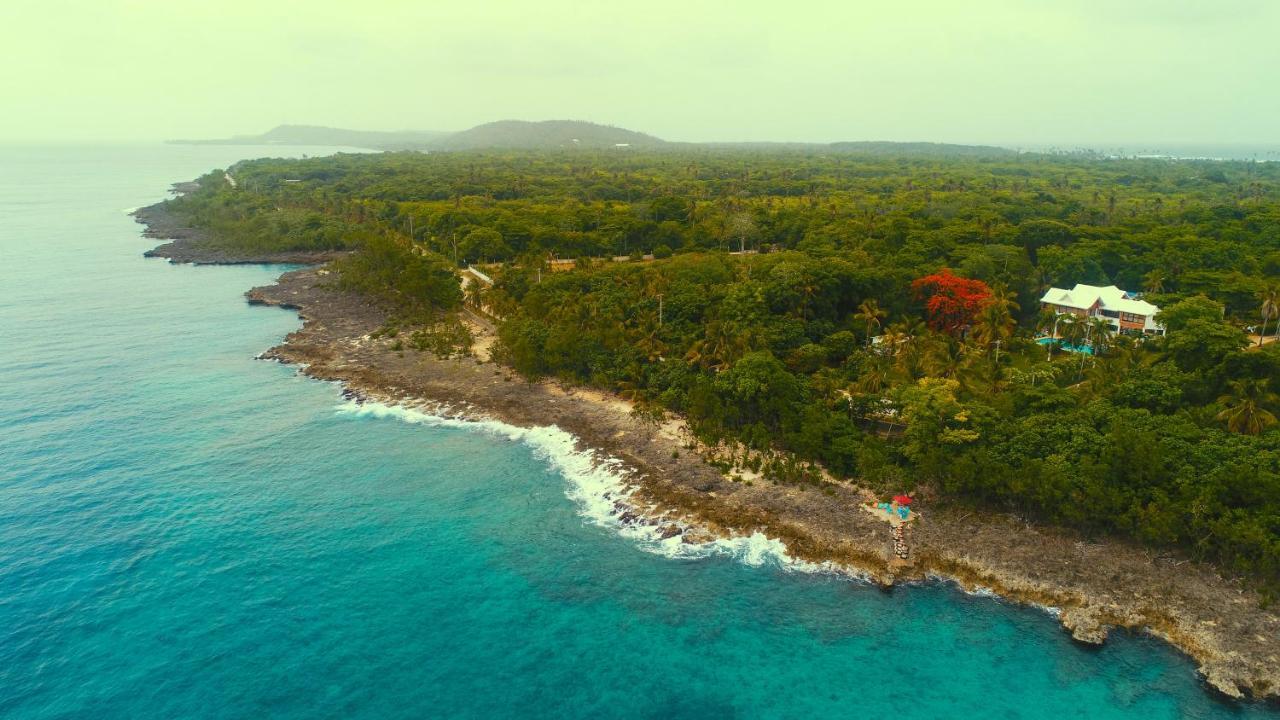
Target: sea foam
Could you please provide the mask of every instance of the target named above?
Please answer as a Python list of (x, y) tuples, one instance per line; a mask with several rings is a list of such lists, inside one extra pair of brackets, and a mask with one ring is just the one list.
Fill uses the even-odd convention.
[[(1008, 602), (1009, 598), (1001, 595), (991, 588), (979, 585), (971, 587), (967, 587), (954, 578), (937, 574), (931, 573), (926, 576), (926, 581), (950, 585), (966, 595), (1001, 602)], [(1062, 608), (1055, 606), (1032, 602), (1015, 601), (1044, 612), (1054, 618), (1061, 618)]]
[[(580, 515), (588, 522), (614, 531), (633, 542), (642, 550), (674, 559), (699, 559), (717, 556), (729, 557), (750, 566), (770, 566), (796, 572), (840, 572), (839, 568), (828, 563), (818, 564), (800, 560), (789, 555), (783, 542), (757, 531), (750, 534), (716, 538), (705, 542), (686, 542), (683, 534), (701, 529), (683, 520), (645, 517), (633, 498), (635, 491), (631, 470), (618, 460), (579, 446), (576, 436), (554, 425), (524, 428), (492, 419), (464, 417), (443, 406), (410, 406), (367, 400), (350, 400), (339, 405), (338, 413), (360, 417), (387, 418), (430, 427), (444, 427), (483, 432), (509, 441), (523, 443), (567, 481), (565, 496), (577, 506)], [(664, 529), (679, 527), (681, 534), (663, 538)]]

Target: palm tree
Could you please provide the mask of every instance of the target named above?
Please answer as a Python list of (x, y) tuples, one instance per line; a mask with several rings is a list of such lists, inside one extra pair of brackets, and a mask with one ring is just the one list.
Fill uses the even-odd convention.
[(552, 308), (549, 314), (551, 318), (559, 322), (575, 324), (580, 327), (586, 327), (594, 318), (596, 309), (593, 305), (578, 298), (573, 301), (563, 303)]
[[(1280, 318), (1280, 285), (1272, 285), (1262, 291), (1259, 295), (1261, 302), (1260, 310), (1263, 320), (1263, 324), (1259, 336), (1259, 348), (1263, 345), (1268, 320)], [(1277, 335), (1280, 336), (1280, 322), (1277, 322)]]
[(1036, 331), (1045, 336), (1052, 337), (1056, 336), (1057, 325), (1059, 318), (1059, 314), (1054, 310), (1050, 308), (1044, 308), (1038, 314), (1035, 323)]
[(548, 251), (539, 249), (535, 249), (528, 252), (517, 259), (517, 264), (535, 272), (536, 283), (541, 283), (545, 273), (549, 273), (550, 269), (550, 263), (554, 258), (554, 254)]
[(1149, 350), (1147, 346), (1141, 344), (1131, 336), (1118, 335), (1113, 338), (1111, 346), (1111, 360), (1116, 363), (1127, 373), (1140, 368), (1149, 366), (1155, 363), (1158, 358), (1157, 354)]
[(1145, 292), (1155, 294), (1164, 292), (1165, 288), (1165, 272), (1161, 269), (1155, 268), (1144, 275), (1144, 283), (1143, 287)]
[(970, 393), (976, 395), (994, 395), (1003, 392), (1009, 384), (1006, 368), (993, 362), (982, 361), (969, 364), (960, 374), (958, 378), (962, 386)]
[(467, 304), (478, 310), (483, 310), (484, 301), (488, 288), (483, 285), (483, 283), (476, 279), (472, 279), (466, 286), (464, 290), (464, 298)]
[(1235, 380), (1229, 384), (1231, 391), (1219, 397), (1218, 402), (1225, 408), (1216, 415), (1216, 419), (1225, 422), (1228, 430), (1232, 432), (1254, 435), (1260, 434), (1268, 427), (1277, 423), (1277, 417), (1266, 409), (1266, 405), (1275, 405), (1280, 398), (1268, 389), (1268, 381), (1256, 379)]
[(842, 406), (847, 407), (850, 399), (848, 389), (849, 383), (841, 371), (831, 368), (821, 368), (812, 375), (812, 387), (816, 396), (820, 398), (825, 406), (831, 410), (835, 410)]
[(923, 359), (924, 342), (929, 332), (921, 320), (904, 320), (890, 327), (885, 335), (886, 342), (891, 336), (896, 339), (891, 352), (896, 358), (899, 371), (907, 377), (916, 378), (922, 375), (921, 363)]
[(1002, 283), (998, 283), (992, 288), (991, 303), (1001, 305), (1011, 314), (1019, 310), (1021, 306), (1015, 301), (1016, 294), (1009, 290), (1007, 286)]
[(663, 360), (663, 355), (667, 350), (667, 346), (660, 336), (661, 327), (658, 323), (655, 315), (647, 313), (638, 326), (638, 336), (634, 340), (635, 346), (650, 363)]
[(1058, 322), (1058, 336), (1067, 344), (1073, 346), (1077, 345), (1083, 330), (1083, 319), (1076, 315), (1068, 313), (1061, 316)]
[(994, 346), (998, 357), (999, 344), (1011, 337), (1016, 326), (1016, 322), (1013, 318), (1009, 309), (1010, 305), (1016, 308), (1016, 304), (1007, 299), (993, 299), (978, 312), (972, 331), (972, 336), (978, 345), (989, 350)]
[(933, 338), (925, 352), (922, 364), (927, 375), (932, 377), (955, 378), (970, 364), (971, 357), (965, 344), (947, 336), (938, 336)]
[(686, 360), (693, 364), (718, 372), (727, 368), (745, 352), (751, 340), (745, 333), (738, 332), (728, 323), (719, 320), (715, 320), (708, 324), (705, 336), (693, 344), (686, 355)]
[(1109, 347), (1111, 338), (1114, 333), (1113, 326), (1103, 317), (1094, 316), (1088, 319), (1087, 323), (1094, 355), (1097, 356), (1105, 352)]
[(871, 352), (879, 356), (892, 357), (896, 356), (902, 343), (906, 341), (906, 337), (900, 333), (894, 328), (890, 326), (879, 338), (880, 341), (877, 347), (873, 348)]
[(1157, 357), (1154, 353), (1145, 350), (1137, 345), (1131, 337), (1121, 335), (1115, 337), (1110, 346), (1108, 357), (1096, 358), (1089, 370), (1085, 373), (1088, 380), (1088, 389), (1094, 394), (1100, 394), (1124, 381), (1135, 370), (1153, 363)]
[(808, 319), (810, 304), (817, 295), (819, 288), (816, 280), (811, 274), (805, 273), (800, 282), (798, 289), (800, 296), (799, 316), (803, 321)]
[(1103, 394), (1125, 378), (1125, 367), (1124, 362), (1116, 359), (1109, 359), (1094, 363), (1084, 374), (1086, 381), (1084, 388), (1088, 396), (1097, 396)]
[(865, 323), (868, 344), (869, 346), (873, 337), (874, 330), (881, 326), (881, 319), (887, 316), (887, 312), (879, 307), (877, 300), (870, 298), (863, 301), (858, 307), (857, 311), (853, 316), (853, 320)]
[(853, 385), (854, 389), (862, 393), (877, 394), (889, 385), (892, 373), (892, 367), (887, 358), (879, 356), (871, 356), (870, 360), (865, 368)]
[(658, 302), (658, 324), (662, 326), (663, 320), (663, 301), (665, 293), (668, 291), (670, 283), (668, 276), (664, 273), (659, 271), (645, 273), (644, 280), (644, 291), (647, 296), (656, 298)]

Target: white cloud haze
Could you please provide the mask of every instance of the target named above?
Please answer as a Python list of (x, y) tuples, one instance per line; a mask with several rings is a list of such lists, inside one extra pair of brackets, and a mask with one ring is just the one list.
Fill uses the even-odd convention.
[(620, 125), (674, 140), (920, 140), (997, 143), (1276, 142), (1280, 100), (1273, 77), (1280, 64), (1280, 3), (1244, 0), (907, 0), (896, 2), (569, 2), (226, 1), (216, 3), (128, 0), (10, 0), (0, 7), (0, 142), (140, 140), (256, 133), (283, 122), (363, 129), (453, 130), (496, 119), (584, 119)]

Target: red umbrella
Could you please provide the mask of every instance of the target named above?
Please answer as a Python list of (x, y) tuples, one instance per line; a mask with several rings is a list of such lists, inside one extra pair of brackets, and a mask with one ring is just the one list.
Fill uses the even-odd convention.
[(893, 499), (894, 502), (900, 505), (908, 506), (911, 505), (913, 499), (906, 495), (896, 495)]

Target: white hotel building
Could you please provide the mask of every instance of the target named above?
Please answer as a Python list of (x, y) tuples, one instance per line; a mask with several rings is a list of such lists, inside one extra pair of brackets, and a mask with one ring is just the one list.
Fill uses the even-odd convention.
[(1164, 335), (1165, 327), (1154, 320), (1159, 310), (1157, 306), (1139, 299), (1132, 293), (1124, 291), (1113, 285), (1104, 287), (1078, 284), (1070, 290), (1059, 288), (1050, 288), (1041, 299), (1042, 307), (1054, 309), (1057, 314), (1070, 314), (1082, 317), (1101, 317), (1107, 320), (1117, 332), (1129, 334)]

